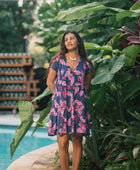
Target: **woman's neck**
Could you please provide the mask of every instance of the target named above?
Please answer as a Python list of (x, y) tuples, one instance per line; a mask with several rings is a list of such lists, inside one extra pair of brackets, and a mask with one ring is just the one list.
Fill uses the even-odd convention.
[(66, 53), (66, 57), (79, 58), (80, 57), (78, 51), (70, 51)]

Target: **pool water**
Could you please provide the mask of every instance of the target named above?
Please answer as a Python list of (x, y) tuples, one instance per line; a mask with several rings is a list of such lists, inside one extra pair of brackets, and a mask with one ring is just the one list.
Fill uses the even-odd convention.
[(11, 161), (10, 150), (10, 145), (14, 137), (16, 128), (18, 127), (14, 126), (8, 126), (0, 125), (0, 170), (6, 170), (11, 163), (18, 158), (23, 155), (29, 152), (45, 146), (52, 144), (57, 142), (57, 140), (56, 136), (52, 137), (50, 137), (48, 136), (48, 132), (46, 128), (38, 128), (34, 134), (35, 135), (31, 136), (33, 129), (33, 128), (30, 129), (19, 145), (14, 154), (12, 159)]

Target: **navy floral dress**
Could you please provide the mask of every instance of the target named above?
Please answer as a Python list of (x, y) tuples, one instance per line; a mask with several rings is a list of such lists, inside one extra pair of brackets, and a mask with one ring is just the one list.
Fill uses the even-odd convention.
[(92, 71), (92, 66), (90, 62), (86, 61), (80, 57), (77, 65), (74, 71), (72, 71), (70, 67), (67, 63), (67, 58), (65, 57), (58, 56), (53, 62), (51, 66), (51, 68), (55, 70), (57, 74), (55, 82), (55, 88), (52, 97), (52, 104), (50, 112), (49, 126), (48, 133), (49, 136), (56, 135), (71, 134), (75, 133), (80, 134), (86, 136), (90, 135), (90, 116), (88, 102), (88, 98), (86, 85), (85, 78), (86, 74), (87, 74)]

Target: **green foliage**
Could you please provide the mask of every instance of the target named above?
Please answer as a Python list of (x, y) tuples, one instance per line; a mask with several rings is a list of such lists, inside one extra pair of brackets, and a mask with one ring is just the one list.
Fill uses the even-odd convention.
[(140, 51), (139, 45), (132, 45), (130, 46), (129, 46), (124, 49), (123, 48), (123, 52), (124, 52), (126, 57), (125, 58), (125, 66), (131, 66), (135, 64), (136, 57), (137, 55)]
[(24, 3), (22, 8), (18, 7), (17, 1), (5, 1), (7, 2), (1, 1), (0, 4), (0, 24), (1, 22), (0, 31), (0, 53), (20, 52), (24, 52), (25, 50), (25, 41), (24, 36), (29, 34), (31, 31), (31, 29), (27, 29), (29, 28), (23, 26), (23, 23), (28, 23), (32, 24), (34, 20), (33, 17), (32, 11), (34, 10), (36, 3), (35, 1), (31, 1), (31, 2), (28, 1), (24, 2)]
[(42, 92), (44, 93), (42, 93), (38, 96), (31, 101), (33, 102), (37, 100), (40, 100), (46, 96), (49, 96), (47, 95), (51, 94), (50, 89), (48, 87)]
[(56, 150), (54, 160), (53, 164), (54, 166), (57, 162), (59, 158), (59, 152), (60, 151)]
[(19, 101), (18, 108), (19, 106), (19, 113), (21, 122), (20, 126), (16, 129), (15, 136), (10, 146), (11, 148), (11, 159), (13, 155), (20, 142), (30, 128), (33, 122), (33, 114), (35, 110), (33, 106), (30, 102), (24, 101)]
[(112, 80), (116, 72), (117, 72), (123, 67), (124, 63), (124, 55), (121, 55), (121, 56), (110, 59), (113, 61), (111, 62), (109, 62), (107, 61), (108, 64), (104, 64), (106, 65), (104, 67), (100, 67), (100, 65), (96, 72), (95, 75), (95, 76), (92, 80), (91, 82), (93, 85), (100, 84), (108, 82)]
[(33, 122), (37, 124), (36, 125), (33, 131), (32, 135), (33, 135), (37, 128), (41, 126), (43, 126), (47, 128), (47, 126), (45, 126), (45, 123), (48, 122), (48, 115), (50, 110), (51, 104), (51, 102), (49, 102), (47, 108), (44, 109), (40, 114), (40, 116), (36, 123), (36, 121), (33, 120), (33, 114), (35, 110), (33, 106), (32, 102), (36, 100), (41, 100), (42, 98), (43, 97), (49, 95), (50, 93), (48, 89), (49, 88), (46, 88), (43, 93), (36, 98), (31, 102), (25, 101), (19, 101), (18, 107), (19, 111), (19, 112), (21, 123), (20, 125), (16, 130), (15, 136), (10, 146), (11, 150), (11, 159), (13, 155), (19, 144), (30, 128), (32, 126)]
[(47, 128), (49, 127), (45, 126), (45, 123), (49, 122), (44, 120), (46, 119), (45, 118), (48, 120), (47, 118), (49, 117), (47, 117), (49, 113), (50, 112), (51, 104), (51, 100), (50, 100), (47, 106), (47, 108), (46, 108), (41, 111), (39, 119), (37, 121), (36, 123), (35, 121), (36, 125), (34, 129), (32, 135), (34, 134), (37, 128), (43, 126)]

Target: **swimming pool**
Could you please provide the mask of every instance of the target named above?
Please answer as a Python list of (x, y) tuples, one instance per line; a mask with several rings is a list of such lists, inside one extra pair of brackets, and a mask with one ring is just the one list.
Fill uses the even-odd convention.
[(50, 137), (49, 138), (48, 133), (46, 128), (38, 128), (32, 137), (31, 134), (33, 130), (33, 128), (30, 129), (19, 145), (13, 156), (12, 160), (11, 161), (10, 152), (10, 145), (13, 139), (15, 134), (15, 129), (18, 127), (14, 126), (0, 125), (0, 170), (6, 170), (11, 163), (18, 158), (23, 155), (29, 152), (42, 147), (52, 144), (57, 142), (57, 140), (56, 136), (52, 137)]

